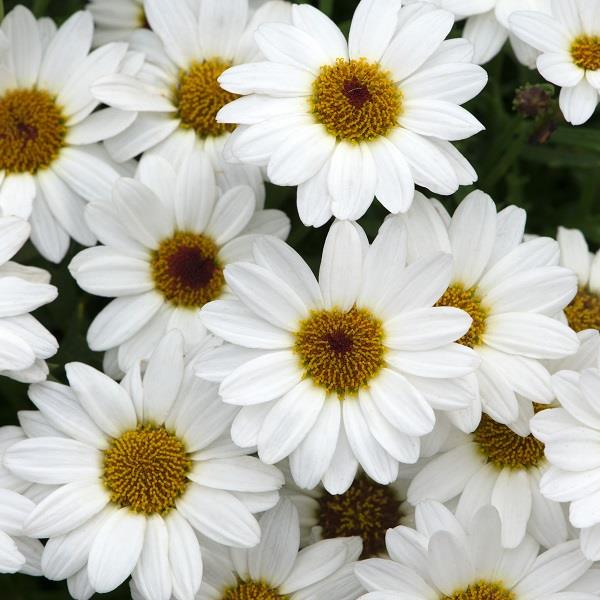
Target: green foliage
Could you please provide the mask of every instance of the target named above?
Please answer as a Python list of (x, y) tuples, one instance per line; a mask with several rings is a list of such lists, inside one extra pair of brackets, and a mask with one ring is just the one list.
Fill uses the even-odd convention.
[[(593, 247), (600, 246), (600, 118), (598, 114), (583, 127), (574, 128), (554, 117), (551, 123), (525, 119), (513, 110), (515, 91), (524, 84), (542, 82), (537, 73), (518, 65), (508, 47), (486, 67), (490, 80), (485, 90), (466, 107), (486, 126), (486, 131), (457, 145), (474, 166), (479, 175), (478, 187), (491, 195), (500, 207), (514, 203), (528, 210), (528, 232), (554, 236), (558, 224), (581, 229)], [(15, 259), (21, 263), (44, 267), (52, 273), (52, 282), (59, 287), (60, 296), (56, 302), (38, 311), (37, 316), (57, 337), (60, 343), (59, 354), (50, 360), (51, 377), (64, 381), (64, 363), (77, 360), (101, 367), (101, 356), (90, 351), (85, 342), (85, 335), (90, 322), (106, 302), (78, 291), (66, 268), (71, 257), (80, 249), (73, 244), (69, 255), (61, 265), (53, 265), (40, 258), (31, 246), (27, 246)], [(289, 241), (316, 270), (327, 228), (316, 230), (302, 226), (297, 216), (294, 189), (268, 185), (267, 206), (285, 210), (292, 220), (293, 226)], [(7, 600), (62, 600), (69, 597), (64, 584), (19, 575), (0, 577), (0, 591)], [(26, 397), (26, 386), (3, 378), (0, 387), (0, 425), (16, 423), (16, 411), (33, 408)], [(38, 17), (50, 16), (59, 24), (86, 3), (82, 0), (23, 0)], [(312, 0), (313, 4), (331, 16), (347, 32), (357, 0)], [(371, 239), (375, 234), (387, 212), (376, 202), (361, 222)], [(441, 199), (450, 212), (473, 187), (461, 189), (451, 197)], [(130, 598), (127, 587), (123, 586), (120, 590), (102, 597), (113, 600)], [(6, 0), (4, 4), (7, 12), (18, 3), (13, 0)], [(545, 143), (538, 141), (555, 127), (555, 131)]]

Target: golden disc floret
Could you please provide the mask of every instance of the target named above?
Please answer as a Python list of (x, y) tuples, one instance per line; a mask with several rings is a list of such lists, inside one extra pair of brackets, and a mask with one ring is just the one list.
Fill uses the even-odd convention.
[(565, 313), (570, 327), (577, 332), (589, 329), (600, 330), (600, 296), (592, 292), (585, 288), (580, 288), (572, 301), (565, 309)]
[(381, 136), (386, 136), (397, 124), (402, 111), (402, 93), (393, 80), (390, 73), (384, 70), (377, 63), (370, 63), (363, 58), (350, 61), (339, 58), (335, 64), (322, 66), (314, 82), (310, 99), (311, 111), (317, 121), (324, 125), (329, 134), (341, 140), (356, 143), (362, 141), (371, 141)]
[(571, 54), (574, 64), (581, 68), (586, 70), (595, 71), (600, 69), (600, 36), (594, 35), (580, 35), (572, 43), (570, 49)]
[(218, 247), (212, 239), (205, 235), (181, 231), (176, 233), (170, 238), (163, 240), (151, 257), (151, 270), (155, 287), (164, 297), (167, 301), (176, 306), (190, 308), (199, 308), (220, 295), (225, 283), (222, 267), (218, 258)]
[(507, 467), (514, 470), (521, 470), (539, 466), (544, 460), (544, 444), (531, 434), (524, 437), (519, 435), (506, 426), (495, 421), (489, 416), (484, 414), (478, 427), (472, 435), (473, 439), (478, 446), (480, 453), (484, 455), (489, 462), (500, 469)]
[(303, 321), (295, 335), (294, 351), (298, 356), (307, 376), (312, 378), (315, 384), (324, 388), (330, 393), (336, 393), (341, 397), (356, 393), (374, 377), (384, 365), (383, 327), (381, 322), (367, 310), (354, 307), (349, 312), (337, 309), (313, 311), (308, 318)]
[(48, 92), (36, 89), (17, 89), (6, 92), (0, 99), (0, 170), (10, 173), (35, 173), (39, 170), (49, 167), (57, 158), (64, 144), (67, 131), (65, 118), (55, 100)]
[(482, 304), (482, 299), (475, 288), (466, 288), (460, 284), (452, 284), (436, 303), (435, 306), (445, 306), (458, 308), (468, 313), (472, 319), (472, 323), (466, 334), (460, 338), (457, 342), (468, 347), (473, 348), (481, 344), (486, 325), (486, 320), (488, 316), (488, 312)]
[(357, 536), (361, 537), (363, 545), (362, 559), (379, 555), (386, 550), (385, 536), (388, 529), (395, 527), (399, 524), (402, 517), (401, 508), (401, 501), (393, 487), (379, 484), (371, 480), (365, 475), (361, 473), (354, 481), (348, 490), (342, 494), (334, 495), (324, 492), (319, 502), (318, 525), (322, 527), (322, 537), (327, 539), (340, 537)]
[(262, 582), (248, 581), (241, 581), (235, 586), (226, 589), (220, 600), (288, 600), (289, 596), (280, 594), (273, 588), (266, 583)]
[(480, 581), (470, 585), (464, 590), (458, 591), (449, 596), (441, 596), (439, 600), (517, 600), (516, 595), (505, 587), (501, 582), (494, 582)]
[(184, 492), (188, 484), (187, 475), (191, 467), (191, 462), (182, 441), (163, 427), (144, 426), (126, 432), (112, 441), (108, 449), (104, 451), (103, 472), (104, 483), (111, 496), (111, 501), (118, 506), (130, 508), (134, 512), (149, 515), (166, 513), (174, 507), (176, 501)]
[(178, 110), (178, 116), (181, 120), (181, 127), (194, 130), (199, 137), (204, 138), (211, 136), (216, 137), (220, 136), (235, 129), (235, 124), (218, 123), (215, 118), (221, 108), (239, 97), (221, 88), (218, 82), (219, 76), (232, 65), (218, 58), (209, 60), (194, 63), (187, 71), (181, 72), (175, 92), (174, 103)]

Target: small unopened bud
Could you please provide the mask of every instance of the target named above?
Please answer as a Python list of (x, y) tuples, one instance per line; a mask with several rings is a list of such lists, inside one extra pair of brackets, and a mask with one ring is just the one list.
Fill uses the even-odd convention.
[(555, 88), (550, 84), (528, 84), (517, 89), (515, 95), (513, 102), (513, 107), (516, 112), (523, 117), (529, 119), (534, 119), (542, 117), (555, 110)]

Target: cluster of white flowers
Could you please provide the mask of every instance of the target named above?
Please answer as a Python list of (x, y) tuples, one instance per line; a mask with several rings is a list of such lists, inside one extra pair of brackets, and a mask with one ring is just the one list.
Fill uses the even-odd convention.
[[(484, 191), (469, 192), (453, 214), (414, 187), (445, 196), (477, 181), (476, 171), (452, 143), (476, 135), (484, 126), (461, 105), (477, 96), (488, 82), (484, 67), (510, 38), (517, 59), (562, 89), (559, 103), (566, 120), (577, 125), (589, 120), (600, 98), (600, 1), (589, 0), (360, 0), (346, 38), (335, 23), (313, 6), (277, 0), (91, 0), (88, 10), (73, 15), (59, 28), (18, 5), (0, 25), (0, 374), (28, 384), (33, 410), (18, 412), (19, 426), (0, 427), (0, 570), (67, 581), (71, 597), (85, 600), (129, 582), (133, 600), (599, 600), (600, 592), (600, 254), (592, 255), (581, 232), (560, 227), (556, 239), (526, 235), (526, 212), (512, 205), (500, 210)], [(112, 300), (96, 315), (86, 335), (90, 349), (104, 352), (104, 373), (81, 362), (64, 364), (68, 386), (49, 377), (45, 361), (58, 351), (58, 342), (29, 312), (60, 298), (46, 271), (9, 261), (29, 239), (41, 257), (58, 264), (66, 257), (71, 239), (86, 247), (70, 261), (69, 271), (83, 292)], [(265, 183), (297, 187), (298, 227), (329, 225), (318, 275), (286, 241), (292, 225), (285, 212), (265, 207)], [(389, 214), (371, 242), (358, 222), (376, 198)], [(448, 37), (456, 22), (465, 19), (463, 37)]]

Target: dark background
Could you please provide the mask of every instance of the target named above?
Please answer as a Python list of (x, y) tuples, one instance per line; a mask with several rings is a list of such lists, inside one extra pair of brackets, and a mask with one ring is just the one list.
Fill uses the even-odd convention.
[[(457, 145), (474, 166), (479, 175), (478, 187), (491, 195), (500, 207), (513, 203), (528, 210), (528, 232), (553, 236), (558, 225), (581, 228), (593, 248), (600, 246), (600, 116), (596, 116), (582, 127), (574, 128), (562, 122), (558, 112), (537, 120), (526, 120), (512, 109), (515, 90), (524, 84), (542, 82), (540, 75), (517, 64), (510, 49), (506, 49), (486, 67), (491, 78), (485, 90), (466, 107), (486, 126), (486, 131)], [(53, 265), (39, 258), (31, 246), (26, 246), (16, 258), (17, 262), (44, 267), (52, 273), (52, 281), (59, 289), (59, 300), (37, 312), (37, 316), (56, 336), (60, 343), (59, 353), (49, 361), (52, 378), (64, 380), (63, 365), (76, 359), (100, 367), (101, 356), (88, 350), (85, 341), (85, 334), (91, 320), (104, 304), (101, 299), (87, 296), (77, 288), (66, 268), (70, 259), (80, 249), (73, 242), (69, 254), (61, 265)], [(289, 241), (314, 268), (318, 267), (322, 244), (328, 228), (316, 230), (302, 226), (296, 214), (294, 188), (268, 187), (267, 206), (285, 210), (294, 224)], [(4, 600), (61, 600), (69, 598), (65, 584), (20, 575), (0, 576), (0, 597)], [(26, 386), (4, 378), (0, 382), (0, 425), (16, 424), (16, 411), (33, 408), (26, 397)], [(37, 16), (51, 16), (59, 23), (86, 4), (84, 0), (24, 0)], [(320, 7), (347, 31), (357, 0), (315, 0), (311, 3)], [(387, 212), (377, 202), (360, 222), (372, 239)], [(472, 188), (464, 187), (453, 196), (440, 198), (450, 212)], [(102, 597), (110, 599), (129, 598), (127, 586)], [(6, 13), (18, 3), (7, 0), (5, 5)]]

